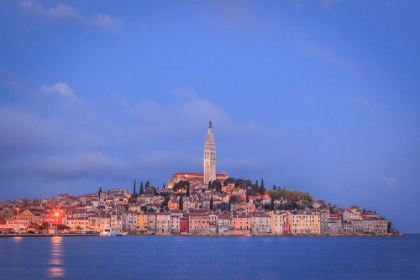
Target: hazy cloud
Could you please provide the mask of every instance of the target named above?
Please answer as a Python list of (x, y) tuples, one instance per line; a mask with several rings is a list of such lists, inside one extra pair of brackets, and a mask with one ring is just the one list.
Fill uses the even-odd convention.
[(122, 24), (121, 20), (118, 19), (110, 16), (108, 14), (102, 13), (96, 15), (89, 19), (89, 22), (95, 26), (96, 26), (104, 30), (111, 31), (115, 32), (119, 30)]
[(395, 178), (391, 178), (386, 177), (382, 178), (382, 181), (386, 186), (391, 187), (395, 187), (397, 183), (397, 180)]
[(50, 148), (51, 142), (54, 141), (58, 132), (62, 131), (60, 125), (54, 121), (46, 120), (29, 113), (21, 108), (0, 107), (0, 130), (2, 135), (0, 138), (0, 157), (15, 155), (19, 155), (23, 153), (31, 153)]
[(57, 94), (68, 99), (73, 100), (77, 100), (77, 97), (67, 84), (62, 82), (60, 82), (50, 87), (43, 84), (40, 88), (41, 91), (45, 93), (48, 93)]
[(346, 58), (341, 57), (336, 55), (333, 50), (323, 47), (317, 46), (303, 39), (301, 40), (300, 41), (299, 46), (303, 53), (320, 59), (323, 60), (328, 63), (344, 68), (351, 70), (355, 69), (356, 67), (355, 63), (351, 60)]
[(1, 63), (0, 66), (0, 88), (4, 87), (5, 88), (10, 88), (14, 90), (16, 93), (19, 89), (19, 84), (17, 80), (16, 75), (13, 73), (8, 72), (1, 67)]
[(192, 88), (184, 91), (180, 90), (175, 92), (175, 95), (180, 97), (180, 102), (172, 104), (161, 105), (152, 100), (144, 100), (138, 104), (134, 105), (129, 103), (124, 100), (122, 102), (123, 111), (135, 116), (144, 121), (143, 127), (148, 127), (156, 133), (160, 133), (174, 135), (181, 135), (186, 132), (202, 130), (211, 120), (217, 127), (218, 133), (223, 134), (234, 134), (239, 137), (251, 133), (261, 133), (263, 130), (259, 125), (253, 122), (249, 122), (246, 124), (235, 123), (227, 113), (222, 108), (215, 105), (210, 101), (205, 99), (199, 98), (194, 92)]
[(122, 21), (109, 15), (105, 13), (101, 13), (94, 15), (90, 17), (81, 15), (77, 12), (71, 6), (62, 4), (58, 4), (57, 7), (51, 8), (46, 8), (40, 4), (33, 1), (22, 1), (18, 3), (22, 9), (39, 15), (45, 17), (58, 20), (72, 20), (80, 23), (85, 25), (89, 25), (97, 27), (107, 31), (115, 32), (119, 30), (122, 25)]
[(31, 164), (38, 174), (47, 177), (57, 179), (67, 179), (74, 178), (76, 179), (90, 177), (99, 177), (118, 176), (125, 172), (127, 165), (124, 161), (116, 158), (112, 158), (100, 152), (87, 152), (69, 156), (56, 156), (48, 157), (38, 162)]
[(41, 5), (36, 3), (33, 1), (22, 1), (18, 4), (22, 9), (48, 17), (57, 19), (68, 20), (72, 20), (81, 19), (81, 16), (76, 12), (74, 10), (71, 6), (65, 5), (58, 3), (57, 7), (51, 8), (45, 8)]
[(353, 102), (359, 104), (366, 106), (370, 105), (369, 104), (367, 101), (361, 98), (356, 97), (352, 96), (349, 96), (348, 99)]
[(338, 1), (340, 0), (322, 0), (321, 5), (327, 10), (331, 10), (332, 6), (340, 2)]

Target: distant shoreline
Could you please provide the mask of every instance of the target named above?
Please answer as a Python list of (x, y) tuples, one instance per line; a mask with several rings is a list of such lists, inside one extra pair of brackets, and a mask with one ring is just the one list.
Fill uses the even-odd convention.
[[(249, 236), (239, 235), (126, 235), (129, 236), (134, 236), (143, 237), (147, 236), (174, 237), (280, 237), (278, 238), (285, 237), (403, 237), (407, 235), (405, 234), (381, 235), (352, 235), (347, 235), (253, 235)], [(95, 236), (99, 238), (100, 234), (0, 234), (0, 238), (5, 237), (5, 238), (10, 237), (95, 237)], [(415, 234), (408, 234), (411, 235), (417, 235)], [(115, 237), (121, 237), (120, 235)]]

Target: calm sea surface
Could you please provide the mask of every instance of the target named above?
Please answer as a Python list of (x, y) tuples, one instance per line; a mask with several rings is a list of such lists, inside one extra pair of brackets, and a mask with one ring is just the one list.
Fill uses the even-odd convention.
[(420, 235), (410, 235), (398, 238), (321, 237), (164, 237), (148, 236), (102, 237), (26, 237), (0, 238), (0, 279), (32, 279), (53, 278), (76, 279), (258, 279), (420, 279)]

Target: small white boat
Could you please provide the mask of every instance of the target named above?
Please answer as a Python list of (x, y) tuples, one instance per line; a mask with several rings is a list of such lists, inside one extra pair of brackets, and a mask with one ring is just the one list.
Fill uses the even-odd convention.
[(127, 232), (119, 232), (115, 235), (118, 236), (126, 236), (127, 234)]
[(108, 229), (110, 228), (106, 229), (104, 229), (101, 233), (100, 231), (100, 236), (117, 236), (117, 231), (113, 229)]

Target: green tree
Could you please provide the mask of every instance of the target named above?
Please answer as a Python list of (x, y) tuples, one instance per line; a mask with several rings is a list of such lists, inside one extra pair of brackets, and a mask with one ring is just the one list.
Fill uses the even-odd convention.
[(139, 194), (144, 194), (144, 189), (142, 180), (140, 186)]
[(218, 191), (216, 192), (221, 192), (222, 189), (222, 185), (220, 181), (219, 180), (215, 180), (211, 183), (210, 188), (211, 189)]
[(250, 192), (248, 187), (246, 190), (246, 202), (249, 203), (249, 192)]
[(270, 210), (274, 210), (274, 199), (275, 198), (271, 197)]
[(164, 181), (162, 188), (162, 190), (166, 188), (166, 185)]
[(229, 184), (233, 184), (232, 183), (234, 184), (236, 180), (235, 179), (235, 178), (230, 177), (228, 178), (224, 181), (223, 185), (226, 186)]
[(171, 195), (166, 195), (164, 198), (163, 202), (161, 204), (161, 208), (169, 206), (168, 205), (168, 203), (171, 197)]
[(259, 191), (260, 195), (264, 195), (266, 191), (266, 190), (263, 184), (259, 187)]
[(136, 194), (136, 180), (134, 180), (133, 191), (132, 195), (135, 196)]
[(235, 183), (235, 187), (239, 187), (241, 184), (242, 186), (243, 180), (239, 178), (237, 179), (236, 179)]
[(147, 189), (146, 187), (145, 194), (154, 194), (156, 190), (155, 189), (154, 187), (148, 187)]
[(149, 181), (146, 181), (145, 185), (145, 189), (149, 188), (150, 186), (150, 185)]
[(213, 211), (214, 207), (213, 202), (213, 196), (211, 196), (210, 203), (210, 211)]

